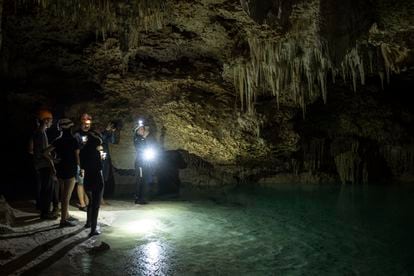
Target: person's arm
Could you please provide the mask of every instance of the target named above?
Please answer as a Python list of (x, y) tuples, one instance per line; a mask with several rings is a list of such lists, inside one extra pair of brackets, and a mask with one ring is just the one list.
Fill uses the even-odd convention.
[(79, 171), (80, 176), (83, 177), (84, 171), (85, 170), (81, 169), (80, 156), (80, 150), (79, 148), (75, 149), (75, 152), (77, 167)]
[(56, 171), (51, 153), (55, 148), (56, 147), (52, 144), (51, 143), (43, 152), (43, 156), (44, 156), (46, 160), (48, 160), (50, 168), (51, 168), (53, 175), (56, 175)]
[(115, 135), (116, 127), (115, 129), (112, 123), (109, 123), (105, 130), (102, 132), (102, 136), (104, 143), (109, 144), (109, 143), (114, 144), (116, 142), (115, 139)]

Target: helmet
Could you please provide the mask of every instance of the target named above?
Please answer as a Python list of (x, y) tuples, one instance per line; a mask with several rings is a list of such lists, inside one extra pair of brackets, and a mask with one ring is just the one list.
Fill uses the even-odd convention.
[(53, 119), (53, 115), (52, 114), (49, 110), (43, 109), (38, 111), (37, 118), (40, 120)]
[(81, 118), (81, 122), (84, 123), (89, 123), (89, 125), (92, 121), (92, 118), (89, 114), (85, 113), (83, 114), (82, 114)]
[(134, 127), (134, 131), (135, 133), (138, 129), (142, 128), (145, 128), (144, 121), (143, 119), (139, 119), (137, 123)]
[(69, 129), (74, 126), (74, 124), (71, 120), (67, 118), (63, 118), (58, 121), (58, 124), (59, 128), (64, 129)]

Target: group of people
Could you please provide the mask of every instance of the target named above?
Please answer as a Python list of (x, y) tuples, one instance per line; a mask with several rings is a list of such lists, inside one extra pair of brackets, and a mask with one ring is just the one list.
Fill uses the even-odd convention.
[[(104, 183), (109, 179), (109, 165), (107, 161), (108, 143), (114, 143), (114, 133), (116, 129), (113, 123), (109, 124), (107, 128), (101, 133), (91, 130), (92, 117), (86, 113), (81, 116), (80, 129), (73, 134), (72, 130), (75, 124), (68, 118), (60, 119), (57, 124), (58, 129), (62, 134), (49, 144), (46, 130), (52, 126), (53, 116), (49, 110), (40, 110), (37, 115), (38, 124), (30, 142), (30, 151), (33, 155), (34, 164), (38, 179), (38, 186), (36, 199), (41, 219), (57, 219), (57, 214), (50, 210), (54, 195), (57, 187), (60, 191), (61, 212), (60, 227), (70, 227), (76, 225), (76, 219), (70, 216), (68, 210), (70, 198), (76, 183), (80, 206), (80, 210), (87, 211), (87, 220), (84, 228), (90, 228), (90, 236), (100, 234), (97, 225), (98, 212), (103, 199)], [(59, 185), (54, 185), (55, 181), (56, 178)]]
[[(57, 123), (57, 128), (61, 134), (50, 143), (46, 132), (53, 124), (53, 114), (48, 110), (40, 110), (37, 115), (37, 127), (32, 136), (29, 150), (33, 155), (34, 165), (37, 175), (37, 187), (36, 204), (40, 212), (41, 219), (58, 219), (58, 197), (61, 203), (60, 222), (60, 227), (77, 226), (76, 219), (70, 216), (68, 211), (70, 199), (76, 184), (79, 203), (79, 209), (87, 212), (87, 220), (84, 228), (91, 228), (90, 235), (96, 235), (100, 233), (97, 227), (97, 222), (100, 205), (102, 204), (104, 187), (109, 178), (110, 172), (109, 143), (115, 143), (116, 124), (112, 122), (101, 132), (97, 132), (91, 129), (92, 117), (85, 113), (80, 117), (80, 129), (73, 133), (74, 122), (67, 118), (60, 119)], [(149, 127), (140, 120), (134, 129), (133, 141), (136, 154), (135, 163), (136, 181), (135, 204), (148, 204), (149, 187), (154, 171), (153, 163), (157, 150), (156, 144), (150, 137)], [(51, 203), (54, 207), (51, 212)]]

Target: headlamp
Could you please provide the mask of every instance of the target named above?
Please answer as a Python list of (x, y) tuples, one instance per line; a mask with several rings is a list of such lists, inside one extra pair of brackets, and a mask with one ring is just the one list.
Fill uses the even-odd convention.
[(140, 127), (144, 126), (144, 124), (143, 120), (138, 120), (138, 127)]

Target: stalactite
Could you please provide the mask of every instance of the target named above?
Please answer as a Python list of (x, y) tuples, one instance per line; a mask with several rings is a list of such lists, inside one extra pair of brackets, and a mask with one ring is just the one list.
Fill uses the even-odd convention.
[(342, 153), (338, 155), (334, 158), (338, 173), (342, 184), (346, 184), (347, 182), (351, 182), (353, 185), (355, 182), (355, 161), (356, 157), (354, 153), (349, 151), (349, 152)]
[(362, 159), (359, 153), (359, 145), (358, 141), (355, 140), (351, 141), (347, 141), (346, 145), (339, 143), (337, 145), (333, 144), (331, 146), (331, 153), (334, 157), (335, 164), (342, 184), (346, 184), (349, 183), (353, 184), (362, 183), (367, 183), (369, 175), (368, 172), (368, 166), (367, 162)]
[(385, 43), (381, 43), (380, 48), (384, 64), (386, 75), (387, 83), (389, 83), (391, 73), (399, 73), (400, 69), (398, 64), (406, 58), (408, 57), (409, 50), (406, 48), (393, 46), (389, 44)]
[(280, 42), (276, 42), (272, 40), (261, 39), (252, 34), (248, 34), (248, 40), (250, 51), (250, 59), (247, 61), (237, 62), (234, 67), (234, 84), (239, 93), (243, 108), (249, 112), (253, 112), (254, 101), (259, 90), (268, 91), (271, 95), (276, 97), (276, 101), (278, 105), (282, 93), (289, 93), (295, 104), (299, 105), (304, 111), (307, 100), (319, 95), (326, 101), (327, 97), (327, 89), (326, 87), (327, 75), (332, 66), (327, 54), (327, 48), (325, 43), (318, 41), (311, 47), (306, 47), (307, 43), (296, 38), (290, 38)]
[(358, 47), (354, 47), (356, 48), (351, 49), (345, 56), (341, 64), (341, 67), (342, 77), (344, 81), (351, 79), (352, 81), (354, 93), (356, 90), (357, 81), (359, 77), (359, 79), (362, 85), (366, 84), (365, 83), (365, 75), (364, 64), (362, 59), (358, 51)]
[(401, 175), (410, 173), (414, 173), (414, 145), (406, 145), (398, 146), (388, 145), (381, 148), (381, 153), (388, 165), (394, 175)]
[[(38, 0), (38, 5), (44, 9), (51, 11), (55, 16), (68, 19), (80, 25), (87, 27), (94, 28), (99, 35), (105, 40), (108, 33), (115, 32), (122, 32), (125, 28), (124, 21), (128, 26), (128, 34), (132, 36), (128, 41), (128, 46), (132, 48), (137, 47), (138, 43), (138, 33), (141, 31), (147, 31), (153, 29), (158, 29), (163, 26), (164, 14), (166, 7), (165, 0), (132, 0), (128, 1), (94, 0)], [(126, 12), (119, 12), (121, 6), (126, 7)], [(123, 16), (127, 17), (123, 21), (118, 19)], [(20, 0), (23, 2), (27, 2), (31, 0)]]
[(309, 170), (311, 172), (315, 171), (320, 169), (322, 164), (325, 150), (325, 139), (323, 138), (314, 138), (309, 141), (309, 142), (304, 144), (303, 147), (304, 157), (305, 169)]
[[(382, 88), (385, 77), (388, 83), (392, 73), (399, 73), (402, 62), (409, 57), (409, 49), (376, 41), (370, 38), (356, 41), (356, 46), (348, 51), (338, 66), (334, 66), (329, 56), (329, 50), (327, 44), (318, 36), (319, 16), (318, 1), (310, 1), (308, 5), (298, 5), (292, 13), (292, 20), (298, 24), (289, 35), (282, 38), (268, 32), (247, 32), (246, 37), (249, 46), (250, 58), (235, 62), (234, 69), (234, 84), (242, 102), (242, 108), (250, 113), (254, 112), (254, 102), (259, 93), (266, 93), (275, 97), (278, 108), (279, 107), (281, 95), (288, 99), (292, 99), (293, 103), (301, 107), (304, 115), (307, 103), (319, 96), (326, 102), (327, 98), (327, 76), (330, 72), (334, 83), (336, 76), (341, 75), (344, 82), (351, 81), (353, 90), (356, 91), (358, 83), (365, 84), (366, 71), (372, 73), (376, 70), (380, 77)], [(374, 36), (379, 31), (374, 28), (369, 33)], [(305, 28), (297, 22), (310, 22)]]

